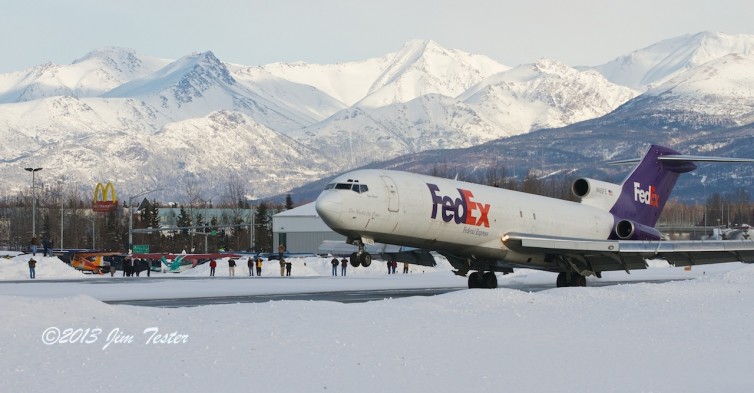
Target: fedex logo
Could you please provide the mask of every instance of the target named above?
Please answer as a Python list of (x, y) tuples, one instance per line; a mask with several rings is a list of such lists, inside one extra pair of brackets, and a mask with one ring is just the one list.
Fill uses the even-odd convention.
[(480, 226), (489, 227), (489, 222), (488, 215), (490, 208), (490, 204), (485, 204), (474, 201), (472, 191), (458, 188), (459, 196), (455, 198), (445, 195), (439, 195), (440, 191), (438, 185), (427, 183), (429, 189), (432, 197), (433, 206), (432, 210), (431, 219), (437, 219), (438, 212), (444, 222), (449, 222), (453, 221), (457, 224), (465, 224), (475, 226)]
[(647, 191), (643, 190), (639, 182), (634, 182), (634, 200), (640, 203), (646, 204), (655, 207), (659, 208), (659, 196), (656, 191), (656, 187), (652, 186), (649, 186)]

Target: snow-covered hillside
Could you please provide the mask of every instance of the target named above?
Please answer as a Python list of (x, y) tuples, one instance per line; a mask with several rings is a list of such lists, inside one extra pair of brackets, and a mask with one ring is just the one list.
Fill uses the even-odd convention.
[(36, 100), (42, 98), (58, 96), (91, 97), (100, 95), (131, 80), (151, 74), (168, 64), (169, 60), (137, 55), (133, 50), (117, 48), (103, 48), (89, 53), (69, 65), (57, 65), (49, 63), (33, 67), (23, 71), (7, 74), (0, 74), (0, 103), (7, 103)]
[(631, 117), (668, 125), (681, 126), (694, 129), (709, 127), (736, 127), (754, 122), (754, 67), (754, 55), (730, 54), (714, 60), (681, 74), (654, 88), (627, 104), (613, 115), (617, 117)]
[(663, 83), (676, 76), (710, 61), (732, 53), (754, 54), (754, 35), (746, 34), (733, 35), (716, 32), (702, 32), (664, 40), (660, 42), (617, 58), (607, 63), (593, 68), (601, 73), (609, 80), (614, 83), (630, 87), (636, 90), (643, 91)]

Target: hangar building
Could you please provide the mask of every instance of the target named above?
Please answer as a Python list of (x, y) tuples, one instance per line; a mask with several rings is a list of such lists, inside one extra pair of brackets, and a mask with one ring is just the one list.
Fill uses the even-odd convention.
[(326, 240), (331, 240), (344, 241), (345, 237), (331, 230), (322, 220), (318, 215), (315, 209), (315, 203), (313, 202), (273, 215), (272, 219), (273, 229), (273, 243), (274, 247), (281, 243), (286, 245), (286, 250), (291, 253), (317, 253), (321, 243)]

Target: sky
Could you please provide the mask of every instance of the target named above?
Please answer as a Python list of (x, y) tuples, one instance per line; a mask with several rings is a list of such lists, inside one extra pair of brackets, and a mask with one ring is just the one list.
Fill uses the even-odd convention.
[(122, 1), (102, 0), (4, 0), (0, 6), (4, 19), (0, 29), (3, 40), (0, 73), (18, 71), (50, 61), (56, 64), (69, 64), (94, 49), (111, 46), (135, 49), (138, 54), (175, 60), (193, 52), (211, 50), (224, 62), (250, 66), (293, 61), (326, 64), (362, 60), (397, 51), (408, 41), (414, 39), (433, 40), (445, 47), (485, 55), (505, 65), (514, 66), (547, 57), (575, 66), (603, 64), (617, 57), (668, 38), (705, 31), (754, 34), (750, 16), (754, 14), (754, 2), (747, 0), (694, 1), (684, 0), (545, 0), (535, 1), (483, 0), (388, 0), (378, 1), (328, 0), (311, 1), (305, 0), (183, 0), (179, 1), (141, 0)]

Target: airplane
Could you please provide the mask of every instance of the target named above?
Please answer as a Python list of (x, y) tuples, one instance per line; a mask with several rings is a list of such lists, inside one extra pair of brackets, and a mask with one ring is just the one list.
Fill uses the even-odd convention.
[(217, 253), (195, 254), (181, 254), (159, 253), (131, 254), (132, 258), (143, 258), (149, 260), (157, 259), (161, 261), (169, 272), (178, 273), (188, 269), (193, 268), (198, 264), (200, 260), (218, 259), (225, 258), (239, 258), (241, 255), (229, 253)]
[(122, 253), (114, 252), (79, 252), (77, 253), (73, 253), (70, 260), (70, 265), (76, 269), (85, 273), (100, 274), (108, 273), (112, 269), (111, 262), (107, 260), (107, 257), (122, 256)]
[[(694, 162), (739, 162), (754, 163), (752, 159), (688, 156), (663, 146), (651, 145), (641, 160), (636, 159), (617, 161), (612, 164), (639, 163), (621, 185), (588, 178), (579, 178), (572, 183), (572, 192), (582, 201), (574, 202), (459, 181), (399, 171), (372, 169), (357, 170), (336, 177), (318, 197), (314, 206), (320, 217), (332, 230), (346, 236), (348, 244), (356, 245), (358, 250), (351, 255), (352, 264), (370, 265), (371, 256), (364, 246), (382, 243), (434, 251), (447, 258), (457, 275), (468, 276), (468, 288), (497, 288), (496, 272), (511, 273), (515, 267), (557, 272), (556, 287), (586, 286), (586, 276), (600, 277), (603, 271), (642, 269), (647, 267), (646, 259), (661, 259), (678, 266), (740, 261), (754, 264), (754, 241), (662, 241), (662, 234), (654, 227), (679, 175), (696, 169)], [(425, 258), (408, 263), (429, 264)]]

